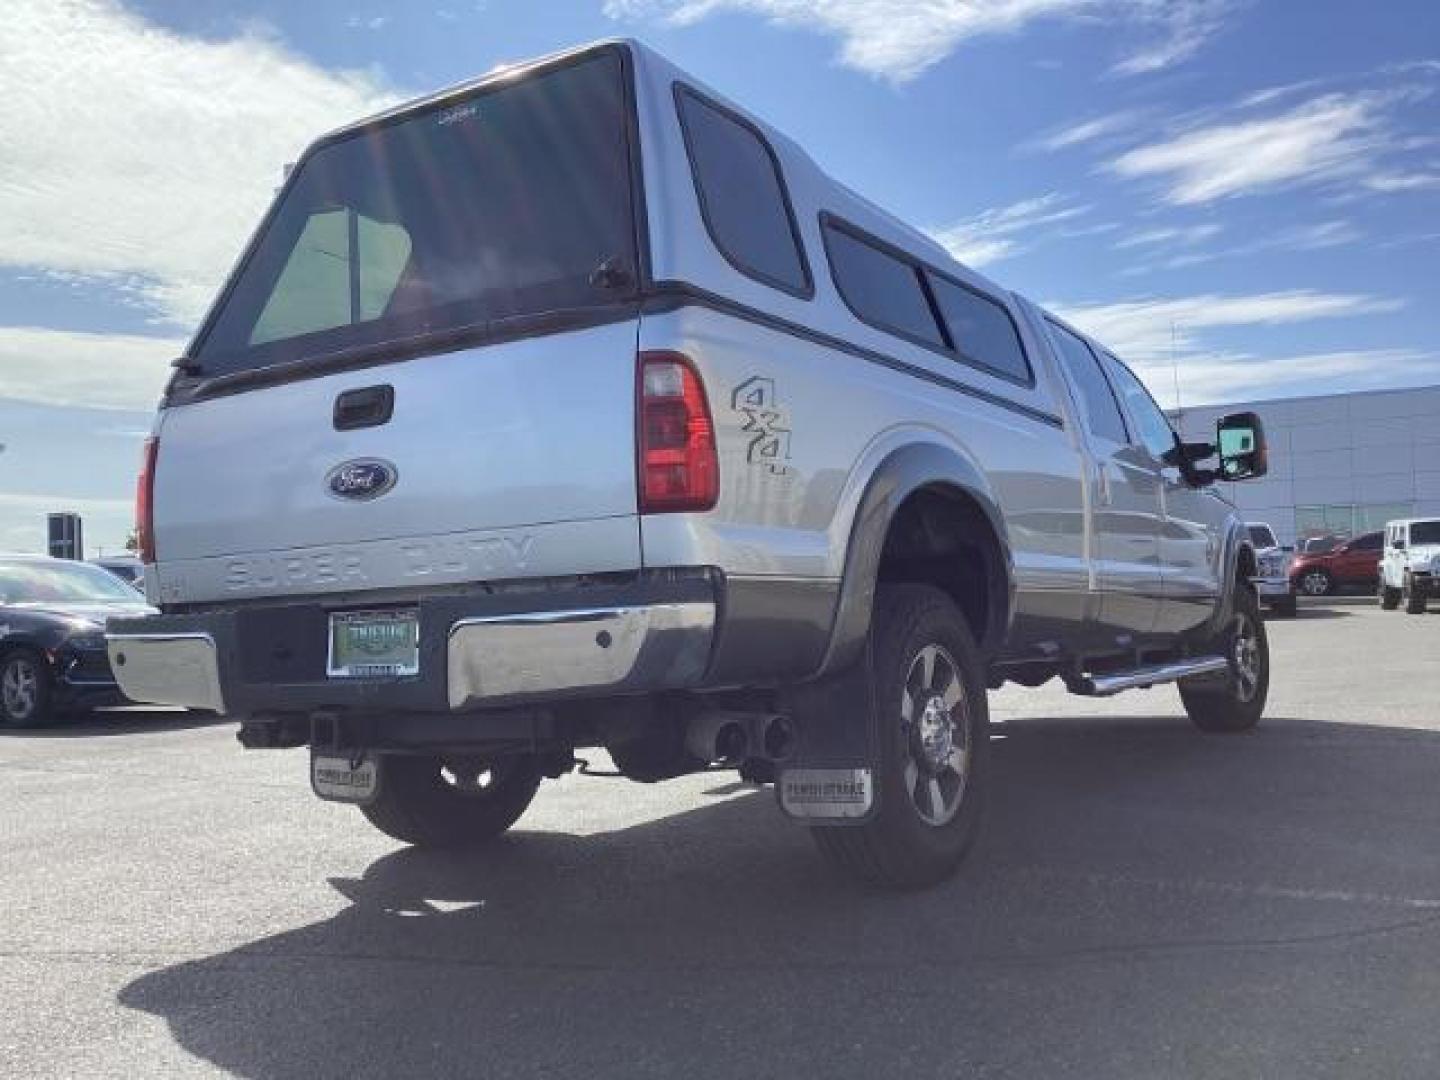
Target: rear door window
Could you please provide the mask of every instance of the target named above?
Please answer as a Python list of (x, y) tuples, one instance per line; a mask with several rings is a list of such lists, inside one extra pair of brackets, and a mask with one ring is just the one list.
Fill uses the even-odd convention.
[(785, 291), (808, 296), (811, 290), (810, 276), (778, 161), (759, 129), (740, 116), (709, 101), (687, 87), (677, 86), (676, 96), (703, 220), (718, 250), (742, 273)]
[(304, 158), (191, 354), (204, 375), (226, 374), (434, 332), (486, 327), (499, 320), (609, 303), (634, 293), (638, 272), (623, 69), (617, 51), (606, 51), (359, 129), (323, 144)]
[(824, 239), (836, 285), (844, 301), (858, 318), (878, 328), (944, 349), (946, 343), (923, 287), (917, 267), (853, 233), (828, 218), (823, 224)]

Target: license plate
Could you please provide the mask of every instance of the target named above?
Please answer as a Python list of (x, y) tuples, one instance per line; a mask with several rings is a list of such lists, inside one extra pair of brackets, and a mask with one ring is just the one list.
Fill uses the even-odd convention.
[(315, 752), (311, 755), (311, 786), (316, 795), (325, 800), (364, 804), (373, 798), (378, 788), (378, 763), (372, 758), (362, 756), (358, 759)]
[(328, 675), (333, 678), (384, 678), (415, 675), (419, 669), (418, 611), (413, 610), (334, 612), (330, 615)]

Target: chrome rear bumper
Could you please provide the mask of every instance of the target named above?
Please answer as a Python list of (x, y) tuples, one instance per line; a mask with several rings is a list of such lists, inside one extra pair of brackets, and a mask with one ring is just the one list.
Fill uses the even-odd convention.
[[(445, 636), (422, 650), (421, 672), (415, 676), (374, 679), (326, 679), (321, 672), (300, 682), (275, 683), (243, 675), (233, 622), (218, 616), (211, 627), (206, 616), (187, 617), (188, 628), (148, 632), (142, 624), (123, 627), (107, 636), (109, 657), (122, 691), (137, 702), (226, 711), (227, 700), (238, 715), (264, 711), (308, 711), (317, 707), (351, 707), (375, 710), (457, 710), (550, 697), (685, 688), (701, 682), (710, 661), (717, 609), (712, 600), (676, 600), (544, 611), (429, 619), (422, 608), (420, 633)], [(251, 641), (246, 647), (271, 649), (273, 644)]]
[(121, 690), (131, 700), (139, 703), (180, 706), (225, 712), (215, 641), (207, 632), (107, 634), (107, 647), (111, 666)]

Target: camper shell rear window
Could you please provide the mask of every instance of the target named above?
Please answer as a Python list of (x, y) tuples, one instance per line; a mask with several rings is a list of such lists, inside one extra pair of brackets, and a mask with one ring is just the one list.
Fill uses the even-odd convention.
[(396, 115), (320, 143), (299, 163), (186, 360), (202, 376), (226, 375), (433, 334), (491, 327), (499, 321), (612, 304), (635, 294), (640, 279), (626, 65), (618, 48), (611, 47)]

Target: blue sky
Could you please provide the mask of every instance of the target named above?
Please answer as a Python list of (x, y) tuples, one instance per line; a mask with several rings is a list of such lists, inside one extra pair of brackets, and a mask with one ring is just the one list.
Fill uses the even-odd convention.
[(291, 159), (324, 128), (509, 62), (602, 36), (635, 35), (792, 136), (838, 178), (936, 236), (969, 264), (1059, 310), (1114, 345), (1172, 405), (1176, 370), (1185, 403), (1440, 382), (1440, 4), (1432, 0), (736, 0), (470, 0), (401, 4), (370, 0), (234, 3), (202, 0), (10, 0), (0, 34), (0, 146), (0, 474), (0, 547), (38, 548), (46, 509), (81, 509), (91, 547), (117, 548), (127, 532), (138, 447), (164, 376)]

